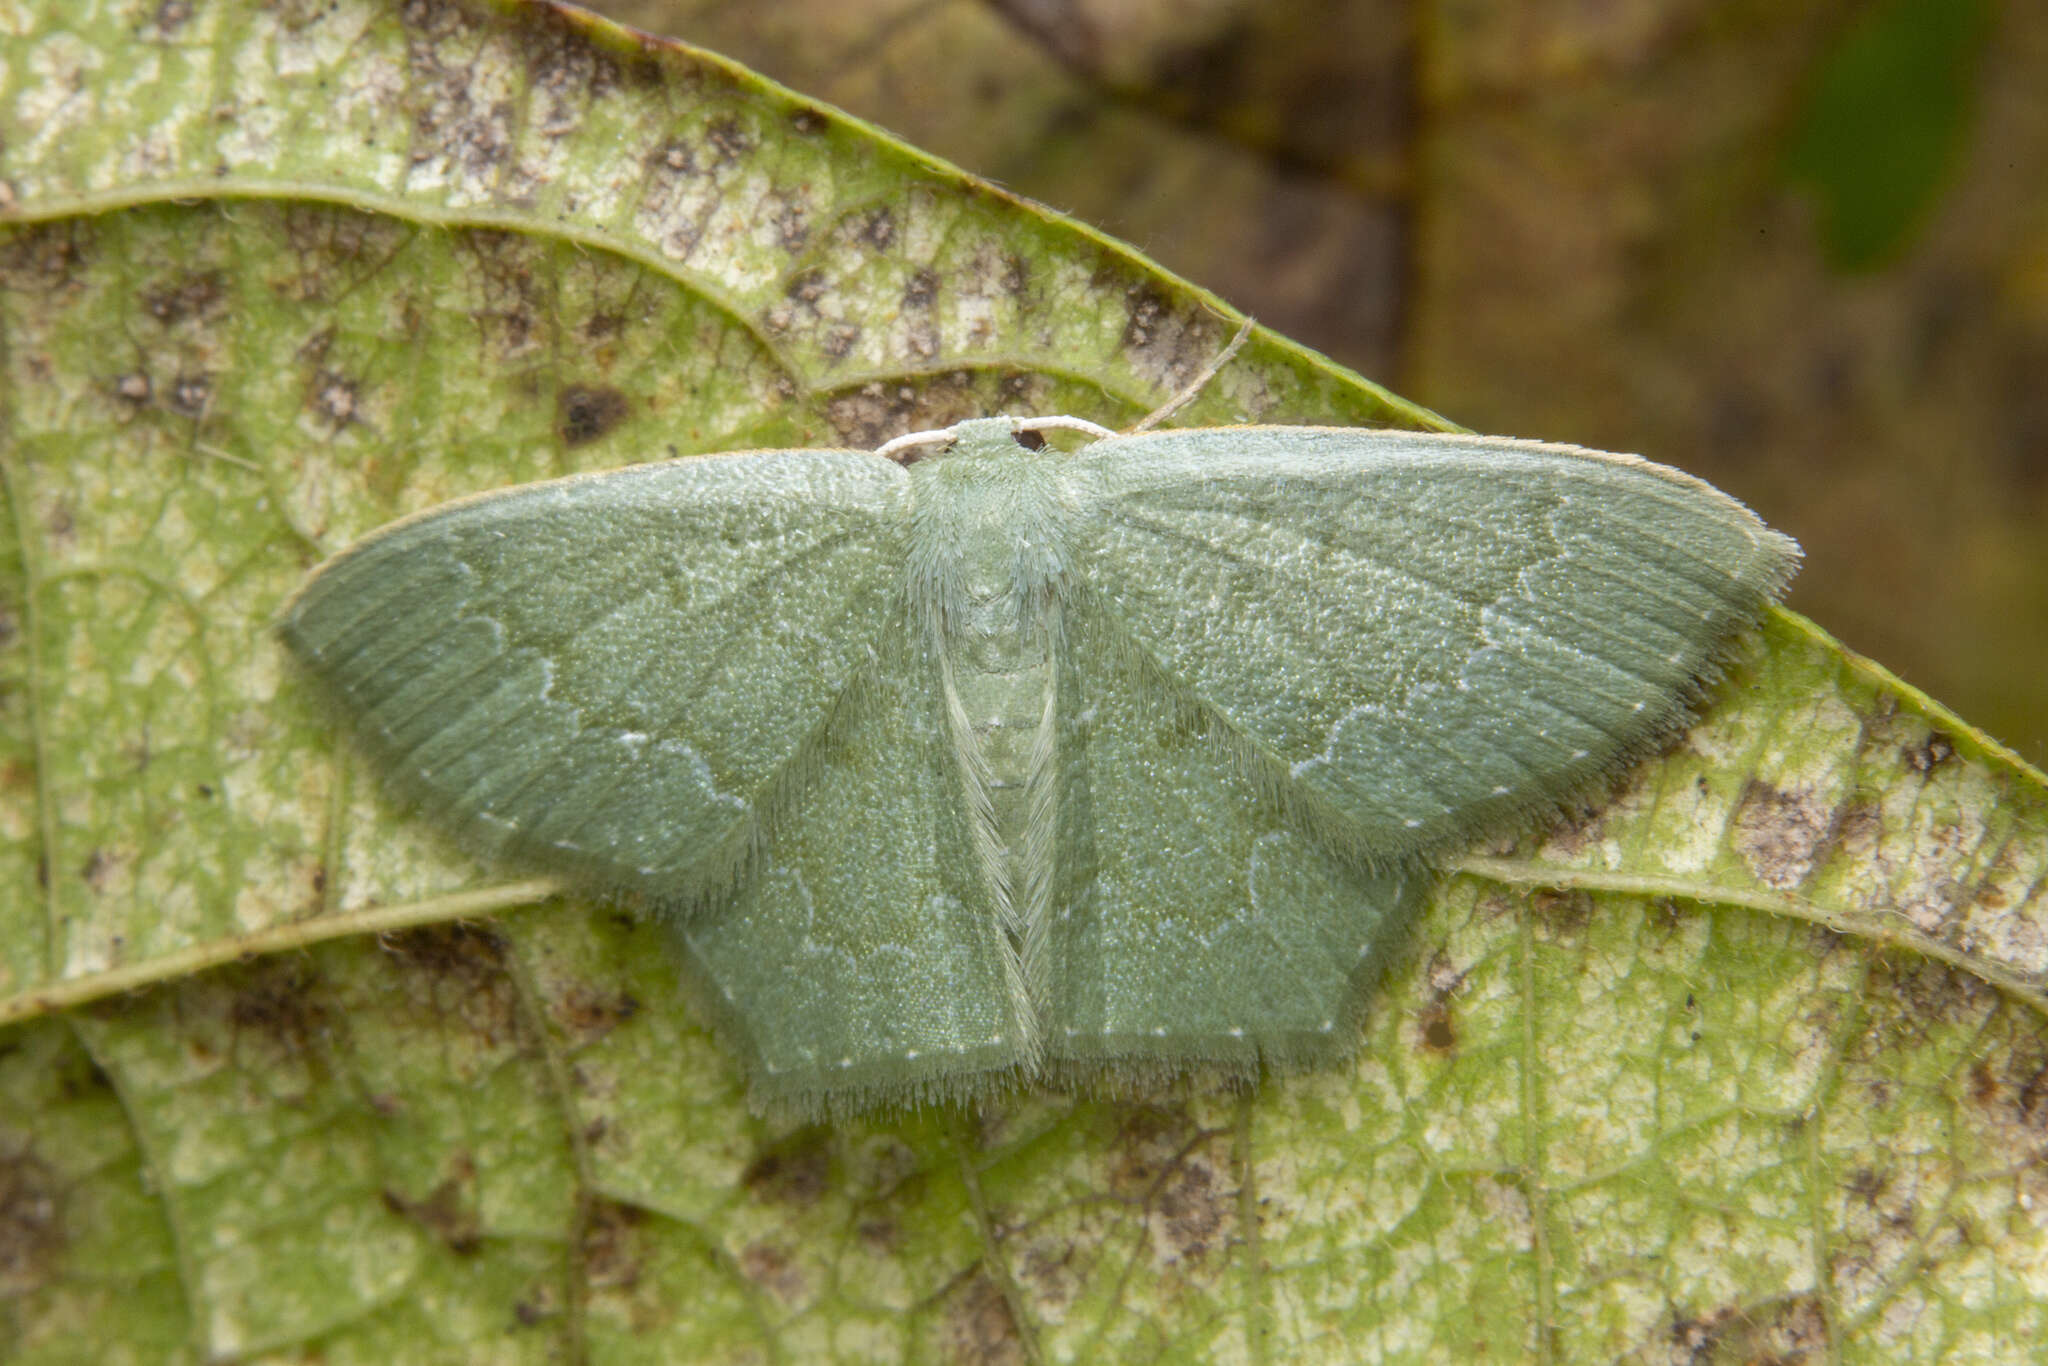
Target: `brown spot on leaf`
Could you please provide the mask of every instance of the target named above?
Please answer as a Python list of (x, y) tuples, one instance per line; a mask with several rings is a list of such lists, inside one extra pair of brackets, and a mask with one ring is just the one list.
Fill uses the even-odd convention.
[(0, 239), (0, 289), (27, 294), (48, 295), (70, 292), (77, 286), (78, 274), (90, 259), (94, 237), (90, 217), (78, 215), (43, 224), (19, 227)]
[(453, 1020), (483, 1043), (495, 1045), (518, 1042), (522, 1036), (516, 989), (504, 962), (509, 947), (500, 933), (487, 924), (459, 922), (418, 928), (386, 936), (379, 942), (401, 969), (416, 975), (407, 987), (437, 1021)]
[(382, 1191), (382, 1200), (386, 1208), (420, 1225), (458, 1256), (469, 1256), (480, 1250), (483, 1240), (477, 1213), (463, 1192), (474, 1185), (475, 1173), (472, 1161), (465, 1156), (457, 1158), (457, 1174), (443, 1180), (424, 1199), (412, 1200), (390, 1187)]
[(658, 176), (678, 178), (694, 175), (697, 171), (696, 159), (692, 149), (688, 143), (679, 139), (670, 139), (654, 146), (643, 159), (649, 170)]
[(1970, 1069), (1968, 1087), (1971, 1098), (1978, 1105), (1988, 1105), (1998, 1097), (2001, 1091), (1996, 1073), (1987, 1061), (1979, 1060)]
[(315, 374), (312, 386), (311, 406), (332, 428), (338, 430), (360, 419), (361, 408), (360, 389), (356, 381), (332, 370), (321, 370)]
[(1051, 1310), (1072, 1303), (1088, 1284), (1088, 1263), (1073, 1239), (1064, 1237), (1034, 1239), (1024, 1249), (1015, 1268), (1020, 1285), (1028, 1287), (1034, 1304)]
[[(270, 278), (269, 290), (285, 302), (316, 303), (332, 301), (386, 269), (411, 241), (414, 228), (394, 218), (336, 206), (292, 202), (279, 207), (277, 220), (288, 251), (273, 264), (290, 272)], [(331, 341), (332, 327), (322, 331)]]
[[(1542, 843), (1551, 856), (1561, 861), (1571, 861), (1601, 841), (1605, 834), (1608, 806), (1567, 803), (1559, 808), (1550, 826), (1543, 834)], [(1503, 840), (1512, 841), (1512, 834), (1504, 831)]]
[(80, 871), (80, 875), (94, 893), (104, 894), (118, 872), (121, 860), (103, 848), (97, 847), (90, 851)]
[(1121, 342), (1135, 371), (1169, 393), (1193, 378), (1222, 349), (1223, 339), (1214, 320), (1205, 313), (1199, 315), (1178, 308), (1160, 291), (1148, 284), (1131, 287), (1126, 293), (1126, 322)]
[(1454, 1021), (1445, 1002), (1437, 1001), (1425, 1006), (1417, 1018), (1418, 1033), (1424, 1050), (1448, 1054), (1455, 1050), (1458, 1040)]
[(141, 292), (140, 303), (144, 312), (166, 327), (175, 326), (186, 321), (206, 319), (220, 310), (227, 297), (225, 278), (219, 270), (182, 273), (151, 284)]
[(607, 96), (623, 85), (626, 71), (644, 64), (638, 59), (624, 65), (610, 52), (594, 45), (584, 25), (569, 13), (548, 8), (530, 10), (530, 21), (544, 31), (544, 37), (520, 44), (520, 54), (526, 58), (532, 82), (544, 100), (539, 116), (533, 119), (534, 129), (544, 137), (562, 137), (576, 130), (584, 107)]
[(860, 337), (862, 331), (857, 325), (849, 323), (836, 323), (826, 327), (821, 343), (821, 348), (827, 356), (835, 360), (843, 359), (852, 352)]
[(1564, 934), (1574, 934), (1582, 930), (1592, 918), (1593, 904), (1590, 895), (1582, 891), (1541, 890), (1530, 895), (1530, 907), (1549, 925)]
[(1839, 809), (1834, 834), (1834, 846), (1863, 858), (1869, 857), (1883, 832), (1882, 809), (1876, 802), (1853, 796)]
[(629, 1288), (637, 1284), (643, 1272), (646, 1258), (642, 1227), (647, 1217), (639, 1208), (595, 1197), (590, 1205), (581, 1248), (584, 1275), (587, 1284), (595, 1288)]
[(794, 109), (790, 115), (791, 126), (797, 133), (807, 136), (814, 136), (823, 133), (830, 125), (829, 117), (821, 110), (807, 106)]
[[(317, 975), (308, 959), (266, 958), (227, 969), (221, 976), (231, 991), (225, 1011), (226, 1022), (234, 1033), (234, 1046), (238, 1052), (254, 1044), (266, 1045), (284, 1058), (303, 1058), (317, 1053), (337, 1025)], [(190, 1035), (194, 1048), (205, 1050), (204, 1034), (195, 1032)]]
[(497, 177), (510, 155), (518, 110), (511, 100), (480, 101), (466, 65), (443, 65), (437, 47), (414, 45), (413, 77), (428, 99), (414, 114), (410, 159), (417, 165), (444, 159), (469, 180), (487, 183)]
[(954, 371), (934, 376), (917, 377), (914, 383), (869, 382), (850, 392), (834, 395), (825, 402), (825, 415), (844, 445), (869, 450), (904, 432), (938, 429), (991, 410), (972, 373)]
[(1121, 343), (1128, 348), (1141, 349), (1154, 345), (1157, 341), (1162, 322), (1171, 317), (1171, 305), (1165, 296), (1152, 288), (1136, 288), (1131, 291), (1126, 301), (1127, 317)]
[(1805, 882), (1832, 843), (1835, 831), (1835, 810), (1813, 793), (1803, 790), (1784, 791), (1752, 778), (1746, 786), (1733, 820), (1733, 844), (1757, 881), (1779, 890), (1792, 890)]
[(1902, 754), (1907, 767), (1916, 773), (1927, 774), (1944, 765), (1955, 756), (1956, 750), (1952, 737), (1938, 730), (1930, 733), (1926, 740), (1919, 745), (1906, 747)]
[(772, 216), (778, 244), (784, 251), (794, 254), (801, 252), (809, 240), (808, 209), (801, 204), (785, 201), (778, 206)]
[(940, 1349), (946, 1361), (982, 1366), (1022, 1366), (1029, 1358), (1007, 1301), (996, 1283), (985, 1273), (971, 1277), (950, 1296), (939, 1324)]
[(195, 420), (204, 416), (209, 408), (213, 394), (213, 379), (205, 373), (191, 373), (178, 376), (170, 388), (165, 406), (172, 412), (180, 416)]
[(1675, 1318), (1668, 1333), (1672, 1345), (1684, 1361), (1703, 1363), (1759, 1363), (1773, 1365), (1827, 1360), (1830, 1338), (1824, 1306), (1814, 1296), (1804, 1295), (1793, 1298), (1729, 1306), (1706, 1313)]
[(109, 385), (115, 398), (133, 410), (148, 406), (153, 397), (153, 384), (149, 375), (141, 371), (133, 371), (116, 376)]
[(493, 926), (468, 922), (447, 923), (387, 934), (382, 941), (386, 950), (411, 965), (436, 976), (461, 978), (473, 982), (494, 979), (503, 973), (503, 961), (509, 945)]
[(572, 384), (562, 387), (557, 396), (558, 432), (567, 447), (573, 448), (590, 443), (612, 432), (631, 415), (631, 403), (623, 392), (610, 386)]
[(828, 1130), (813, 1127), (800, 1130), (777, 1146), (758, 1155), (743, 1174), (743, 1183), (756, 1198), (765, 1202), (807, 1206), (815, 1203), (825, 1195), (831, 1185), (831, 1155)]
[(791, 278), (784, 291), (786, 297), (806, 305), (815, 305), (829, 290), (829, 282), (822, 271), (814, 268), (799, 272)]
[(705, 144), (721, 164), (729, 164), (740, 159), (755, 147), (755, 139), (736, 118), (726, 116), (715, 119), (707, 126), (704, 138)]
[(1112, 1191), (1142, 1206), (1155, 1255), (1163, 1263), (1198, 1260), (1221, 1241), (1234, 1210), (1235, 1188), (1217, 1170), (1206, 1149), (1213, 1135), (1197, 1127), (1182, 1108), (1133, 1107), (1125, 1114), (1117, 1142), (1117, 1156), (1109, 1174)]
[[(1878, 1052), (1906, 1052), (1925, 1047), (1941, 1029), (1957, 1026), (1980, 1028), (1986, 1016), (1997, 1009), (2002, 1000), (1997, 989), (1969, 972), (1908, 953), (1880, 952), (1865, 989), (1894, 1008), (1874, 1018), (1868, 1037), (1869, 1046)], [(1889, 1084), (1890, 1077), (1873, 1076), (1876, 1084)]]
[(471, 229), (452, 238), (456, 251), (465, 259), (481, 301), (470, 310), (487, 343), (500, 354), (493, 359), (522, 359), (542, 331), (538, 319), (545, 314), (547, 287), (541, 282), (541, 247), (521, 235), (494, 229)]
[(928, 269), (921, 269), (914, 273), (905, 286), (901, 296), (904, 308), (920, 311), (929, 311), (935, 303), (938, 286), (938, 278), (935, 272)]
[(160, 0), (150, 23), (156, 36), (170, 37), (190, 19), (192, 12), (191, 0)]
[(764, 1241), (751, 1243), (740, 1251), (739, 1260), (740, 1269), (751, 1280), (767, 1289), (787, 1305), (801, 1302), (806, 1293), (806, 1281), (789, 1252), (781, 1246)]
[(68, 543), (74, 538), (76, 527), (75, 519), (68, 502), (60, 501), (54, 504), (43, 520), (44, 531), (52, 541)]
[[(857, 239), (869, 248), (878, 251), (885, 251), (893, 245), (897, 235), (897, 227), (895, 211), (887, 207), (878, 207), (867, 212), (858, 223)], [(930, 271), (921, 271), (920, 274), (929, 275)]]
[(0, 1158), (0, 1299), (13, 1299), (57, 1280), (60, 1269), (57, 1264), (65, 1245), (63, 1214), (63, 1185), (55, 1169), (27, 1149)]
[(1984, 1155), (1979, 1159), (1994, 1169), (2018, 1172), (2022, 1191), (2048, 1200), (2048, 1057), (2044, 1057), (2042, 1042), (2033, 1031), (2009, 1027), (2013, 1018), (2007, 1015), (1986, 1042), (1998, 1041), (1990, 1053), (1974, 1062), (1963, 1080), (1972, 1126), (1971, 1145)]
[(553, 1013), (557, 1022), (573, 1043), (580, 1046), (601, 1038), (637, 1014), (641, 1006), (637, 998), (627, 991), (601, 991), (585, 984), (577, 984), (565, 991), (555, 1002)]
[(1158, 1187), (1152, 1207), (1153, 1244), (1162, 1261), (1169, 1263), (1199, 1260), (1222, 1241), (1233, 1211), (1234, 1189), (1222, 1179), (1205, 1154), (1193, 1154), (1172, 1169)]

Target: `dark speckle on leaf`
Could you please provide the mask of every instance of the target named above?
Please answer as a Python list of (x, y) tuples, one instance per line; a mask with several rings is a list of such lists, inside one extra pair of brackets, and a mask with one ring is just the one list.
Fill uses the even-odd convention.
[(1534, 893), (1530, 899), (1531, 908), (1544, 918), (1545, 923), (1563, 931), (1579, 931), (1590, 921), (1593, 913), (1593, 903), (1591, 897), (1582, 891), (1546, 891)]
[(868, 246), (877, 250), (886, 250), (894, 243), (896, 236), (895, 212), (885, 207), (875, 209), (866, 215), (859, 233), (860, 239)]
[(360, 394), (358, 384), (353, 380), (336, 372), (323, 370), (315, 377), (312, 394), (312, 407), (333, 427), (338, 429), (357, 421), (360, 415)]
[(975, 1275), (956, 1290), (947, 1303), (940, 1329), (943, 1360), (975, 1366), (1020, 1366), (1029, 1360), (1009, 1305), (1000, 1288), (986, 1273)]
[(820, 270), (806, 270), (794, 275), (784, 289), (786, 297), (808, 305), (814, 304), (825, 295), (829, 288), (828, 282)]
[(861, 332), (858, 326), (848, 323), (839, 323), (826, 328), (821, 348), (827, 356), (835, 360), (842, 359), (851, 353), (859, 339)]
[(118, 399), (133, 407), (142, 407), (149, 403), (153, 395), (152, 381), (146, 372), (132, 371), (115, 377), (112, 383), (113, 392)]
[(387, 1188), (381, 1193), (385, 1208), (422, 1226), (459, 1257), (473, 1255), (483, 1246), (483, 1239), (476, 1211), (463, 1192), (474, 1183), (474, 1169), (468, 1158), (459, 1158), (456, 1163), (458, 1174), (443, 1180), (428, 1194), (417, 1200), (409, 1199), (395, 1189)]
[(831, 1179), (831, 1156), (829, 1146), (829, 1130), (807, 1127), (776, 1147), (760, 1154), (747, 1168), (742, 1179), (748, 1190), (764, 1202), (796, 1205), (812, 1205), (829, 1190)]
[(56, 1170), (27, 1147), (0, 1150), (0, 1284), (13, 1297), (58, 1279), (59, 1256), (64, 1244), (63, 1185)]
[(1457, 1034), (1454, 1023), (1446, 1006), (1439, 1001), (1425, 1008), (1418, 1021), (1419, 1033), (1424, 1047), (1431, 1051), (1448, 1053), (1455, 1049), (1457, 1042)]
[(1907, 766), (1915, 772), (1923, 774), (1929, 773), (1946, 763), (1955, 756), (1956, 750), (1952, 738), (1944, 732), (1933, 730), (1922, 744), (1906, 748), (1904, 755)]
[(557, 1002), (553, 1014), (564, 1031), (580, 1043), (588, 1043), (602, 1037), (638, 1014), (642, 1004), (634, 995), (621, 991), (602, 991), (580, 985), (565, 992)]
[(646, 1255), (642, 1227), (646, 1219), (645, 1213), (635, 1206), (599, 1199), (592, 1202), (582, 1241), (582, 1274), (591, 1287), (621, 1287), (635, 1285), (641, 1276)]
[(753, 138), (738, 120), (728, 117), (715, 119), (706, 129), (705, 142), (721, 163), (731, 163), (752, 150), (755, 144)]
[(207, 317), (219, 309), (225, 299), (226, 289), (223, 276), (218, 272), (209, 271), (182, 274), (153, 284), (143, 291), (141, 301), (144, 311), (157, 321), (167, 326)]
[(449, 924), (430, 926), (385, 936), (383, 946), (415, 967), (438, 977), (494, 978), (502, 971), (506, 945), (499, 932), (487, 926), (458, 922)]
[(769, 1291), (785, 1303), (798, 1303), (807, 1295), (807, 1284), (799, 1264), (789, 1250), (772, 1241), (762, 1240), (750, 1244), (741, 1251), (738, 1259), (741, 1271), (750, 1280)]
[(331, 1014), (321, 979), (304, 959), (273, 958), (250, 963), (234, 972), (234, 993), (228, 1005), (227, 1020), (236, 1032), (238, 1045), (254, 1037), (266, 1040), (286, 1056), (304, 1056), (325, 1041), (336, 1023)]
[(179, 416), (196, 419), (204, 415), (209, 407), (213, 392), (213, 382), (211, 377), (201, 372), (179, 376), (171, 387), (167, 407)]
[(1835, 833), (1836, 812), (1816, 794), (1805, 791), (1785, 791), (1753, 779), (1747, 786), (1734, 817), (1733, 842), (1758, 881), (1782, 891), (1797, 887), (1810, 875)]
[(1000, 283), (1003, 290), (1008, 295), (1015, 296), (1023, 294), (1030, 283), (1031, 271), (1029, 260), (1013, 253), (1006, 254)]
[(191, 0), (160, 0), (152, 20), (153, 28), (158, 36), (169, 36), (184, 25), (192, 15)]
[(95, 893), (104, 893), (108, 888), (119, 866), (119, 860), (103, 849), (95, 848), (90, 852), (81, 869), (81, 877)]
[(630, 402), (622, 392), (609, 386), (571, 384), (559, 390), (557, 402), (559, 434), (566, 445), (573, 448), (596, 440), (610, 433), (631, 415)]

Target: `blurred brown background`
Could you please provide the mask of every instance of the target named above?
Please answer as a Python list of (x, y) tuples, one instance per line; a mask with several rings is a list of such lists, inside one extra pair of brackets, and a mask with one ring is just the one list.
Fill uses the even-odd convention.
[(1791, 604), (2038, 763), (2048, 762), (2048, 4), (2033, 0), (897, 0), (597, 0), (610, 17), (720, 51), (992, 179), (1107, 229), (1273, 326), (1473, 429), (1639, 451), (1720, 483), (1805, 542), (1810, 557)]

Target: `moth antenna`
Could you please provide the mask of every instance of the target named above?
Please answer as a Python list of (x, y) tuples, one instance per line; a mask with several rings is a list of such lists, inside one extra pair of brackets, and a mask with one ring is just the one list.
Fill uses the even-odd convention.
[(916, 457), (904, 458), (898, 453), (920, 446), (949, 442), (955, 438), (954, 429), (948, 428), (909, 432), (898, 436), (875, 448), (874, 453), (902, 464), (913, 463)]

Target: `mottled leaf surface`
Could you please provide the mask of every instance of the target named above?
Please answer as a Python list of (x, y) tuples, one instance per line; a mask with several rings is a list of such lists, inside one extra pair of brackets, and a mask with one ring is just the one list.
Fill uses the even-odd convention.
[[(1772, 619), (1697, 727), (1579, 819), (1515, 847), (1477, 851), (1427, 906), (1388, 976), (1357, 1065), (1236, 1095), (1198, 1082), (1115, 1105), (1046, 1094), (994, 1109), (793, 1128), (747, 1117), (738, 1069), (683, 1002), (657, 930), (602, 909), (505, 892), (357, 775), (266, 632), (287, 593), (321, 557), (379, 524), (457, 495), (653, 457), (752, 446), (854, 445), (988, 411), (1068, 411), (1116, 424), (1150, 407), (1215, 353), (1231, 325), (1139, 258), (727, 67), (531, 6), (100, 3), (0, 9), (0, 494), (0, 1338), (10, 1359), (280, 1360), (1683, 1360), (1705, 1355), (1865, 1360), (2013, 1359), (2042, 1338), (2046, 798), (2038, 775), (1909, 688), (1787, 615)], [(1430, 418), (1274, 339), (1260, 336), (1185, 420), (1429, 424)]]

